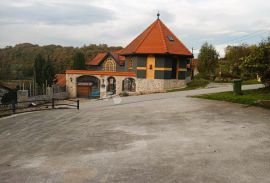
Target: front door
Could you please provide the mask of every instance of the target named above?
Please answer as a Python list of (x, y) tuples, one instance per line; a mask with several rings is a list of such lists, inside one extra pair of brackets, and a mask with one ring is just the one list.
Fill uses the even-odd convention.
[(155, 61), (155, 57), (153, 56), (148, 56), (147, 59), (147, 69), (146, 71), (147, 75), (147, 79), (154, 79), (154, 75)]
[(89, 98), (91, 91), (91, 87), (90, 86), (78, 85), (77, 88), (77, 93), (78, 97)]

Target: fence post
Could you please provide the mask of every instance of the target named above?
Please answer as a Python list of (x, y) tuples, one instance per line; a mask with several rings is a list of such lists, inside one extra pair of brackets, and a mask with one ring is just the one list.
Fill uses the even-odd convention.
[(12, 109), (14, 115), (16, 112), (16, 105), (14, 100), (12, 100)]
[(55, 107), (55, 100), (56, 99), (52, 98), (52, 109), (56, 108)]
[(77, 100), (77, 108), (79, 111), (79, 100)]

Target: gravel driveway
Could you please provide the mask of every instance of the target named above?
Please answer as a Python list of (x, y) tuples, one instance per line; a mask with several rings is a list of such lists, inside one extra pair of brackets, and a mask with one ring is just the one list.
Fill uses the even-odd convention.
[[(6, 183), (67, 182), (71, 183), (92, 182), (175, 183), (270, 183), (270, 110), (225, 102), (212, 101), (186, 97), (189, 95), (230, 90), (231, 86), (222, 87), (199, 90), (137, 96), (111, 99), (100, 101), (82, 101), (80, 110), (72, 109), (44, 111), (17, 115), (0, 119), (0, 183)], [(252, 85), (245, 88), (256, 88), (260, 85)]]

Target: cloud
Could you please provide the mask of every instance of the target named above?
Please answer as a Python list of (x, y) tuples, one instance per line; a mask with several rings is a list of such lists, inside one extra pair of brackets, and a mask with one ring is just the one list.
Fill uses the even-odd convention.
[(9, 24), (39, 24), (41, 23), (46, 24), (63, 25), (67, 25), (82, 24), (80, 25), (91, 24), (101, 22), (105, 22), (114, 18), (114, 14), (111, 10), (83, 3), (79, 4), (80, 3), (52, 3), (54, 2), (49, 3), (45, 1), (39, 1), (31, 3), (4, 3), (0, 8), (0, 22), (2, 25)]
[[(223, 56), (223, 50), (228, 44), (255, 43), (267, 36), (270, 26), (270, 3), (266, 0), (168, 0), (92, 0), (90, 1), (80, 0), (0, 0), (1, 5), (0, 10), (0, 48), (22, 42), (32, 42), (38, 44), (58, 44), (76, 46), (93, 43), (106, 43), (110, 45), (118, 45), (125, 46), (131, 41), (156, 19), (156, 15), (159, 9), (161, 16), (161, 20), (186, 44), (189, 49), (194, 48), (196, 52), (205, 41), (206, 41), (216, 46)], [(252, 37), (249, 37), (256, 31), (262, 31)], [(230, 40), (238, 40), (231, 43)], [(248, 39), (239, 39), (243, 37)]]

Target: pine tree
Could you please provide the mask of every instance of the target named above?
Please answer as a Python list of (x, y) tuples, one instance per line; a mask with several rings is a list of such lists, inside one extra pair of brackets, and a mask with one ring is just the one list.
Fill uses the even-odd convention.
[(53, 66), (52, 63), (51, 58), (50, 60), (49, 56), (45, 66), (44, 71), (45, 84), (47, 80), (47, 83), (50, 87), (53, 83), (54, 77), (55, 75), (55, 71)]
[(85, 61), (84, 54), (81, 52), (76, 52), (73, 59), (73, 69), (78, 70), (84, 70), (85, 68)]
[(35, 80), (39, 87), (41, 87), (44, 82), (45, 78), (44, 73), (44, 69), (46, 64), (45, 60), (42, 56), (41, 54), (38, 54), (35, 59), (34, 66), (34, 74)]

